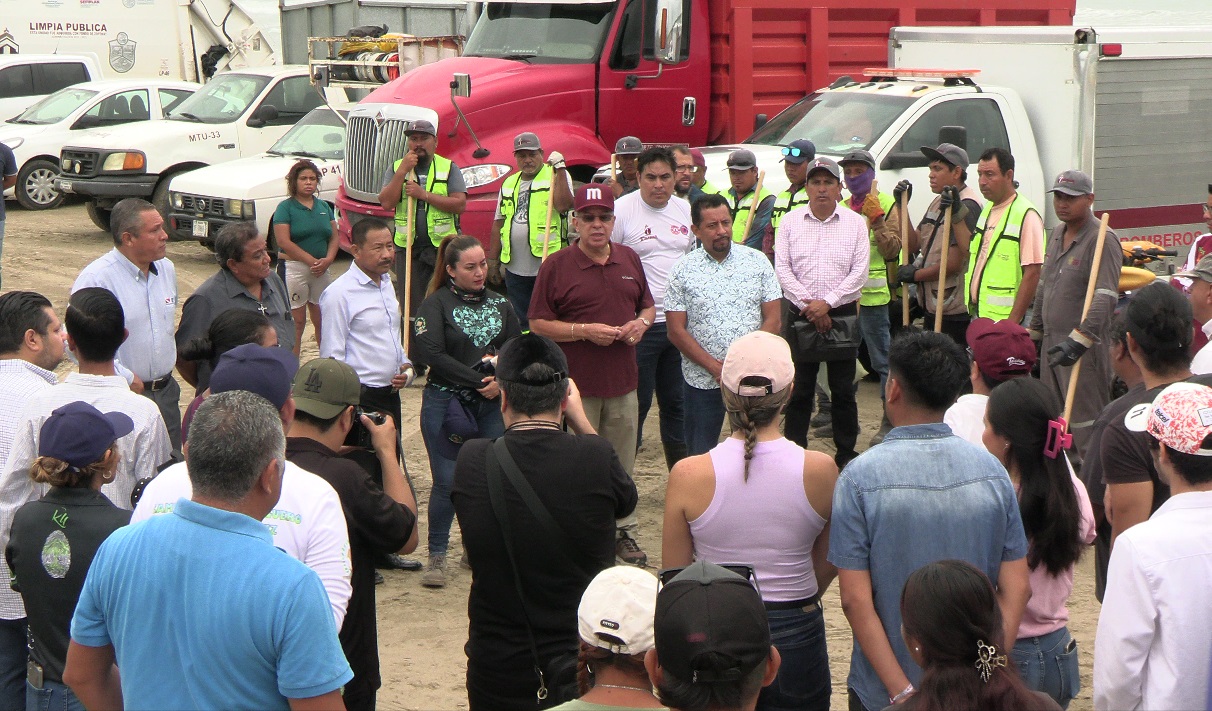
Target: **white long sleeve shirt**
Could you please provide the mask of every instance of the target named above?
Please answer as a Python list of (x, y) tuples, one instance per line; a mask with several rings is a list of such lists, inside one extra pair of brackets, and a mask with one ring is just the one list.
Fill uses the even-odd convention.
[(348, 364), (356, 371), (363, 387), (387, 387), (402, 367), (411, 364), (401, 345), (400, 320), (400, 307), (389, 275), (384, 274), (377, 282), (354, 263), (325, 289), (319, 302), (325, 326), (319, 348), (321, 357), (337, 359)]

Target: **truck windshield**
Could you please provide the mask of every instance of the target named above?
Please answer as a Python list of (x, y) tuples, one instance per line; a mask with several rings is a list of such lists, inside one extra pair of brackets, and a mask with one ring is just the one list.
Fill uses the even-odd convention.
[(778, 114), (743, 142), (764, 145), (786, 145), (796, 139), (810, 139), (820, 153), (840, 154), (857, 149), (869, 149), (875, 139), (884, 134), (889, 125), (915, 101), (908, 97), (840, 91), (814, 92)]
[(12, 123), (46, 125), (57, 123), (63, 120), (92, 98), (97, 95), (96, 91), (73, 88), (64, 88), (46, 97), (29, 108), (18, 116), (8, 120)]
[(595, 61), (600, 53), (615, 5), (609, 2), (568, 4), (558, 3), (503, 2), (486, 4), (484, 12), (473, 28), (464, 48), (464, 56), (512, 59), (534, 63), (587, 63)]
[(340, 160), (344, 157), (345, 123), (333, 110), (324, 107), (313, 110), (297, 123), (266, 152), (271, 154), (319, 158), (329, 160)]
[(269, 82), (271, 78), (264, 76), (236, 74), (220, 74), (212, 79), (200, 90), (179, 104), (171, 113), (169, 119), (207, 123), (228, 123), (241, 116)]

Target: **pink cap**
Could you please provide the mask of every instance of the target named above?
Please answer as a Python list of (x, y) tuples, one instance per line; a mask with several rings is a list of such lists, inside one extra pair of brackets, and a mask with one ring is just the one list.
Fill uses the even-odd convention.
[[(794, 364), (789, 346), (783, 338), (764, 331), (755, 331), (733, 341), (729, 348), (722, 367), (721, 383), (724, 388), (741, 396), (758, 397), (780, 392), (790, 386), (794, 379)], [(769, 384), (757, 385), (750, 383), (742, 384), (743, 379), (756, 377), (766, 379)]]
[(608, 185), (601, 183), (587, 183), (576, 190), (574, 198), (574, 210), (579, 211), (589, 207), (599, 207), (613, 211), (614, 207), (614, 194)]
[(1125, 416), (1125, 427), (1132, 431), (1147, 432), (1163, 444), (1181, 453), (1200, 456), (1212, 456), (1212, 449), (1204, 449), (1204, 442), (1212, 432), (1212, 388), (1194, 383), (1178, 382), (1167, 387), (1150, 403), (1142, 403), (1132, 407)]

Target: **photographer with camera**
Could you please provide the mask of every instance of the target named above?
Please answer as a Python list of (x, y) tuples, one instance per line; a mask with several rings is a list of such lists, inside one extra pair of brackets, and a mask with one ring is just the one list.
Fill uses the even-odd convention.
[[(415, 498), (398, 460), (394, 423), (382, 413), (364, 413), (359, 406), (360, 384), (356, 371), (349, 365), (333, 359), (319, 358), (302, 365), (294, 379), (293, 394), (296, 411), (286, 442), (286, 460), (326, 480), (337, 492), (349, 531), (350, 554), (352, 559), (352, 590), (345, 619), (338, 636), (355, 678), (345, 686), (344, 699), (348, 711), (374, 709), (377, 689), (381, 686), (375, 606), (375, 556), (391, 553), (408, 554), (415, 550), (418, 541)], [(382, 487), (356, 462), (340, 455), (352, 430), (360, 446), (368, 439), (382, 470)]]
[(435, 274), (414, 323), (416, 361), (429, 367), (427, 383), (422, 395), (421, 432), (428, 452), (432, 481), (428, 510), (428, 545), (429, 565), (420, 583), (427, 588), (443, 588), (446, 583), (446, 558), (450, 530), (455, 514), (451, 496), (456, 461), (463, 442), (471, 438), (500, 438), (504, 429), (493, 357), (505, 342), (522, 332), (518, 318), (508, 300), (485, 287), (488, 269), (485, 251), (477, 238), (463, 235), (445, 238), (439, 247)]

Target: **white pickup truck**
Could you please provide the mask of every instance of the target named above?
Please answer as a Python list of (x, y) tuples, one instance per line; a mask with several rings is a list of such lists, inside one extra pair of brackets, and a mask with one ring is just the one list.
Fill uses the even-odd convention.
[[(169, 214), (169, 182), (182, 172), (262, 153), (311, 110), (325, 103), (324, 98), (310, 83), (307, 66), (290, 66), (250, 68), (221, 73), (174, 109), (166, 120), (85, 131), (60, 153), (60, 176), (54, 185), (63, 192), (89, 197), (88, 213), (99, 229), (109, 230), (109, 213), (117, 202), (128, 197), (149, 198), (163, 214)], [(330, 89), (330, 97), (344, 101), (344, 90)], [(243, 213), (229, 216), (245, 220)]]
[(345, 117), (353, 104), (340, 104), (331, 108), (324, 106), (314, 109), (294, 126), (265, 153), (180, 174), (169, 186), (170, 211), (166, 216), (170, 236), (179, 239), (195, 239), (204, 245), (211, 246), (218, 231), (226, 224), (237, 221), (255, 221), (261, 234), (270, 234), (269, 224), (276, 207), (288, 197), (285, 177), (292, 166), (300, 159), (310, 159), (320, 171), (319, 197), (330, 202), (334, 201), (341, 178), (345, 141)]
[(1205, 88), (1212, 71), (1212, 44), (1209, 27), (1157, 28), (1005, 27), (897, 27), (890, 34), (891, 69), (872, 69), (866, 79), (838, 83), (811, 94), (777, 115), (740, 145), (704, 148), (711, 183), (727, 189), (726, 157), (736, 147), (753, 150), (766, 173), (764, 186), (776, 193), (787, 188), (779, 148), (800, 137), (813, 140), (819, 153), (836, 159), (853, 149), (867, 149), (876, 156), (880, 189), (890, 193), (901, 178), (915, 183), (910, 213), (919, 217), (933, 196), (927, 188), (927, 160), (919, 148), (945, 140), (964, 141), (972, 164), (967, 183), (976, 188), (975, 164), (984, 150), (998, 145), (1013, 152), (1020, 191), (1042, 211), (1047, 227), (1058, 223), (1046, 193), (1058, 173), (1075, 167), (1093, 176), (1097, 213), (1111, 212), (1110, 224), (1122, 240), (1144, 240), (1184, 252), (1202, 231), (1201, 205), (1207, 180), (1208, 116), (1212, 114), (1212, 95)]

